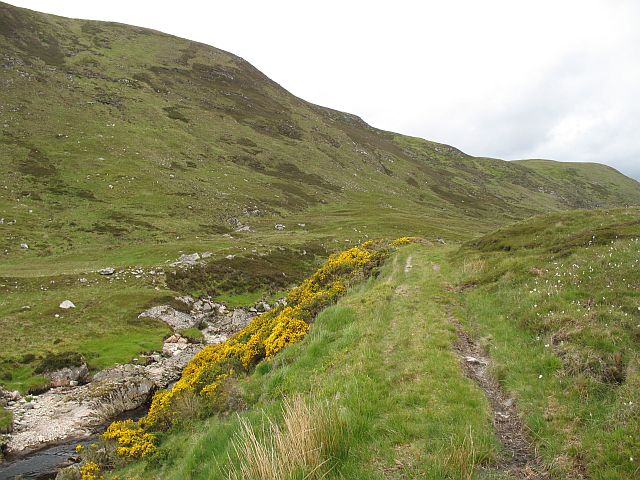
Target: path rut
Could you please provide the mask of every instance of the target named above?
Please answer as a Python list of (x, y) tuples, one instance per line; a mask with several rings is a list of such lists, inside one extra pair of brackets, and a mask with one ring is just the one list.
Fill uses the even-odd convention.
[(528, 439), (522, 422), (519, 416), (513, 399), (508, 397), (496, 381), (488, 374), (487, 369), (490, 364), (490, 360), (468, 334), (449, 309), (449, 319), (456, 329), (457, 340), (454, 346), (460, 360), (462, 368), (466, 376), (474, 381), (483, 391), (489, 403), (495, 432), (503, 446), (504, 452), (496, 466), (500, 471), (518, 479), (535, 480), (550, 480), (551, 478), (541, 461), (534, 446)]

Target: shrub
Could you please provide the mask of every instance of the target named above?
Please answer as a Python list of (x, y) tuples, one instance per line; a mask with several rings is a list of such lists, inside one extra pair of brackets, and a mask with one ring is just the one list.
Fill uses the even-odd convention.
[(193, 408), (197, 403), (193, 395), (198, 396), (209, 406), (227, 404), (221, 397), (228, 394), (229, 388), (221, 388), (240, 372), (247, 372), (263, 359), (276, 354), (288, 345), (297, 342), (305, 336), (316, 314), (346, 292), (348, 285), (368, 275), (380, 262), (387, 252), (384, 248), (374, 249), (374, 243), (370, 242), (366, 247), (355, 247), (333, 255), (312, 275), (289, 293), (286, 306), (282, 306), (257, 316), (244, 328), (224, 343), (206, 346), (187, 364), (180, 378), (171, 389), (157, 392), (154, 396), (147, 416), (136, 423), (115, 422), (106, 432), (104, 437), (119, 443), (118, 453), (130, 457), (144, 456), (153, 449), (154, 437), (145, 431), (166, 428), (183, 415), (194, 415)]
[(117, 445), (116, 452), (119, 456), (134, 458), (140, 458), (152, 453), (155, 448), (155, 436), (146, 432), (138, 423), (129, 419), (124, 421), (116, 421), (111, 424), (103, 435), (103, 439), (115, 441)]
[(98, 480), (104, 477), (100, 476), (100, 469), (98, 465), (94, 462), (89, 462), (80, 467), (80, 474), (81, 480)]
[(403, 236), (398, 238), (392, 242), (391, 243), (392, 246), (396, 247), (405, 245), (419, 241), (418, 237)]

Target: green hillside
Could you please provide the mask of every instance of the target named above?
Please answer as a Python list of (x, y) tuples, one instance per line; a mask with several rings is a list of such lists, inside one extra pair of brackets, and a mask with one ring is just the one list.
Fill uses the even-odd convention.
[[(324, 467), (329, 478), (519, 478), (532, 472), (557, 478), (629, 479), (638, 474), (638, 273), (640, 184), (605, 165), (535, 160), (508, 161), (467, 155), (454, 147), (377, 129), (355, 116), (298, 99), (240, 57), (213, 47), (139, 27), (47, 15), (0, 3), (0, 330), (0, 386), (25, 393), (41, 391), (44, 380), (37, 368), (50, 353), (82, 354), (92, 373), (160, 348), (170, 329), (158, 320), (136, 318), (140, 312), (180, 294), (209, 295), (233, 308), (280, 297), (336, 252), (369, 240), (414, 235), (426, 240), (396, 251), (379, 272), (319, 315), (307, 338), (238, 378), (238, 405), (245, 416), (182, 417), (170, 431), (158, 434), (159, 448), (153, 458), (128, 466), (126, 474), (149, 478), (221, 478), (242, 467), (233, 446), (241, 425), (258, 427), (266, 412), (277, 424), (288, 407), (323, 411), (327, 402), (340, 406), (339, 431)], [(515, 406), (528, 442), (516, 463), (507, 461), (509, 451), (493, 428), (492, 403), (460, 367), (456, 343), (461, 331), (492, 360), (491, 375)], [(185, 269), (172, 265), (182, 254), (209, 253), (200, 264)], [(0, 433), (10, 428), (11, 416), (0, 407)], [(60, 310), (62, 300), (71, 300), (77, 308)], [(99, 275), (99, 268), (114, 267), (113, 276)]]
[[(188, 243), (219, 242), (222, 234), (234, 231), (234, 218), (255, 229), (254, 237), (273, 232), (275, 222), (282, 221), (292, 230), (300, 222), (316, 238), (351, 240), (404, 232), (459, 239), (541, 211), (640, 204), (640, 185), (604, 166), (572, 165), (549, 170), (534, 163), (513, 163), (471, 157), (452, 147), (373, 129), (356, 116), (317, 106), (295, 97), (239, 57), (215, 48), (145, 29), (118, 24), (75, 20), (37, 13), (0, 4), (0, 47), (3, 55), (0, 73), (0, 128), (0, 217), (5, 218), (0, 243), (4, 265), (27, 264), (43, 257), (93, 255), (96, 249), (129, 250), (140, 244), (163, 244), (162, 251), (175, 252)], [(20, 250), (21, 242), (29, 245), (29, 251)]]

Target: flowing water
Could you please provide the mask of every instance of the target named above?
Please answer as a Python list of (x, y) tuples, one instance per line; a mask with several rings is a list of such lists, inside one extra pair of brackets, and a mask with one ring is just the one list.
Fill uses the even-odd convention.
[[(78, 458), (75, 448), (78, 444), (87, 445), (97, 440), (100, 435), (96, 434), (87, 438), (72, 440), (52, 445), (25, 455), (16, 457), (10, 457), (0, 464), (0, 480), (12, 480), (16, 479), (35, 480), (54, 479), (58, 470), (63, 467), (73, 464)], [(147, 406), (145, 406), (122, 414), (113, 420), (138, 419), (146, 414)]]

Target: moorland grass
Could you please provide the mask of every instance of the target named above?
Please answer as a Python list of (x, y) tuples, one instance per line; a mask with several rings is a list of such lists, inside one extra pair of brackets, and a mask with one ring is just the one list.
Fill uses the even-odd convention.
[(515, 399), (533, 439), (556, 478), (575, 478), (583, 474), (594, 479), (630, 479), (639, 475), (638, 454), (640, 450), (639, 374), (640, 274), (640, 211), (630, 209), (605, 212), (575, 212), (537, 218), (514, 225), (462, 247), (453, 259), (459, 270), (456, 280), (459, 285), (476, 285), (460, 295), (460, 318), (484, 345), (494, 361), (494, 375)]

